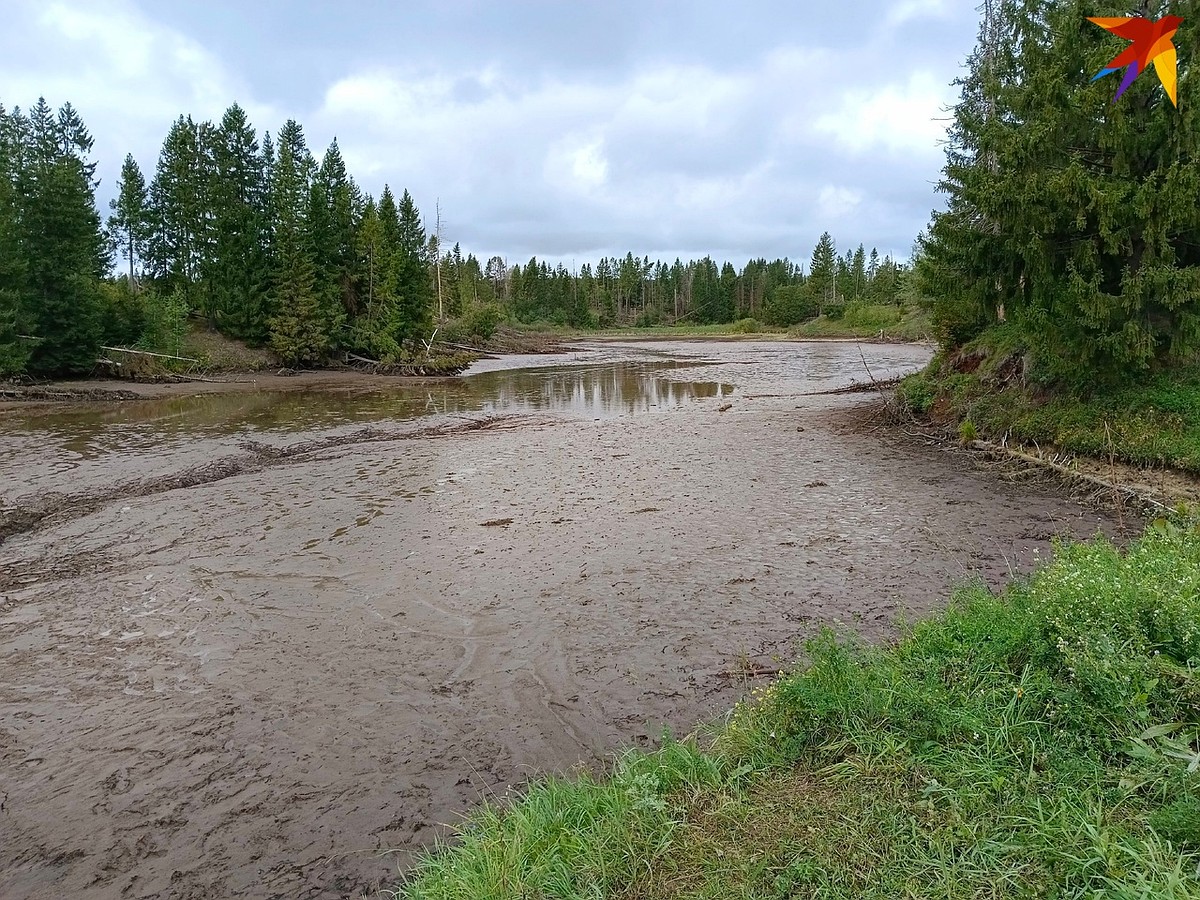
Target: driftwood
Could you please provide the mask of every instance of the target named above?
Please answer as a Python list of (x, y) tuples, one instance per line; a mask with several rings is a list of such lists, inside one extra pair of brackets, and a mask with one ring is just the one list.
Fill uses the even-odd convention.
[(424, 362), (413, 361), (390, 364), (374, 360), (348, 352), (345, 355), (346, 361), (357, 364), (351, 367), (368, 371), (373, 374), (389, 376), (424, 377), (444, 377), (457, 375), (469, 367), (477, 357), (460, 355), (456, 357), (430, 357)]
[(489, 351), (463, 344), (446, 341), (439, 341), (438, 344), (456, 349), (474, 353), (484, 354), (488, 354), (491, 352)]
[[(799, 396), (818, 396), (869, 392), (897, 386), (904, 376), (897, 376), (886, 380), (866, 382), (855, 382), (845, 386), (821, 391), (805, 392)], [(762, 396), (772, 396), (770, 395), (758, 395)]]
[(112, 352), (118, 352), (150, 357), (175, 360), (194, 363), (198, 363), (200, 360), (193, 358), (136, 350), (125, 348), (105, 346), (101, 345), (100, 349), (106, 350)]
[(1125, 485), (1121, 485), (1096, 476), (1081, 472), (1070, 467), (1036, 455), (984, 440), (974, 440), (967, 445), (969, 449), (984, 452), (992, 456), (1014, 458), (1041, 467), (1046, 468), (1066, 478), (1079, 481), (1107, 491), (1122, 494), (1135, 501), (1167, 512), (1170, 508), (1147, 493)]

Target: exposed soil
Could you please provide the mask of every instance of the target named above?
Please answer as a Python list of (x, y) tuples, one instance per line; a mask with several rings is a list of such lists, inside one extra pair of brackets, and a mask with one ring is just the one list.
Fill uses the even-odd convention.
[[(855, 345), (677, 342), (651, 352), (684, 360), (673, 368), (624, 370), (612, 365), (476, 376), (488, 392), (468, 422), (439, 405), (437, 417), (397, 420), (383, 400), (335, 384), (303, 396), (302, 419), (264, 419), (253, 405), (203, 424), (168, 391), (157, 405), (120, 405), (104, 415), (50, 407), (43, 416), (0, 411), (0, 500), (9, 537), (0, 548), (0, 897), (342, 898), (396, 883), (399, 869), (475, 803), (542, 773), (604, 763), (618, 747), (652, 743), (666, 726), (683, 733), (736, 702), (747, 682), (796, 660), (799, 640), (826, 624), (879, 640), (894, 635), (897, 621), (941, 607), (953, 585), (975, 576), (997, 585), (1047, 551), (1052, 536), (1137, 531), (1137, 523), (1073, 501), (1057, 485), (1004, 479), (959, 454), (879, 425), (872, 397), (808, 394), (864, 378)], [(924, 348), (864, 347), (873, 376), (882, 380), (928, 359)], [(605, 347), (639, 360), (648, 349)]]
[(0, 388), (0, 412), (39, 402), (74, 403), (95, 401), (108, 402), (193, 396), (204, 394), (247, 393), (272, 393), (288, 391), (333, 391), (346, 390), (360, 392), (391, 387), (400, 381), (408, 385), (440, 383), (453, 377), (404, 377), (369, 374), (347, 369), (337, 370), (303, 371), (290, 374), (265, 373), (261, 372), (228, 374), (189, 380), (185, 378), (151, 382), (139, 382), (111, 379), (89, 379), (30, 385), (10, 385)]

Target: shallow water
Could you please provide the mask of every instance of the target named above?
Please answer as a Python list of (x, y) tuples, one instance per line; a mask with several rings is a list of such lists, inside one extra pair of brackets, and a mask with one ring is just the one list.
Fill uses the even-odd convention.
[(676, 342), (604, 346), (537, 360), (487, 360), (463, 380), (430, 386), (227, 394), (0, 414), (0, 503), (10, 509), (44, 503), (48, 518), (0, 546), (0, 774), (5, 839), (0, 845), (0, 896), (340, 897), (395, 880), (397, 867), (472, 804), (538, 773), (600, 762), (619, 747), (651, 741), (666, 725), (683, 732), (734, 703), (743, 687), (728, 676), (745, 657), (770, 665), (793, 658), (797, 640), (830, 623), (885, 638), (899, 613), (919, 615), (942, 604), (951, 585), (976, 575), (995, 583), (1027, 566), (1055, 533), (1091, 534), (1114, 523), (1070, 501), (975, 470), (968, 460), (872, 427), (861, 397), (809, 393), (915, 368), (929, 359), (926, 348), (846, 344)]

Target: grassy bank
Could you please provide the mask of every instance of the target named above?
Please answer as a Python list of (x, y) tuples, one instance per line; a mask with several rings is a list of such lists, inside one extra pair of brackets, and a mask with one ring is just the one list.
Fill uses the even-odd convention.
[(1124, 554), (1102, 540), (1058, 548), (1053, 560), (997, 597), (978, 585), (960, 591), (947, 612), (917, 626), (898, 645), (875, 649), (825, 636), (809, 644), (809, 667), (755, 691), (711, 736), (621, 757), (609, 778), (541, 781), (507, 804), (484, 808), (464, 828), (455, 847), (430, 856), (396, 895), (414, 900), (461, 898), (662, 898), (970, 898), (1043, 897), (1200, 898), (1200, 535), (1194, 527), (1159, 522)]
[(940, 354), (925, 372), (910, 377), (900, 386), (900, 397), (912, 412), (950, 426), (964, 423), (965, 431), (996, 439), (1005, 437), (1022, 443), (1056, 447), (1068, 452), (1116, 459), (1136, 465), (1162, 465), (1200, 474), (1200, 369), (1175, 370), (1136, 384), (1079, 395), (1060, 390), (1052, 391), (1025, 378), (1022, 351), (1014, 332), (999, 328), (985, 334), (952, 355)]
[(700, 325), (694, 324), (658, 325), (621, 328), (603, 328), (593, 334), (599, 338), (676, 338), (685, 339), (691, 337), (742, 337), (746, 336), (767, 337), (786, 337), (786, 329), (768, 326), (754, 319), (747, 318), (730, 323), (724, 323)]
[(928, 311), (916, 307), (906, 308), (893, 305), (875, 305), (851, 303), (836, 317), (824, 315), (805, 323), (792, 327), (788, 332), (790, 336), (800, 338), (848, 337), (897, 341), (929, 341), (933, 332), (931, 317)]
[(842, 314), (835, 317), (822, 316), (789, 328), (770, 326), (752, 318), (741, 319), (731, 323), (658, 325), (601, 328), (596, 330), (575, 330), (560, 326), (534, 325), (507, 326), (507, 334), (563, 340), (730, 338), (751, 337), (765, 339), (848, 338), (905, 341), (928, 340), (932, 331), (928, 313), (923, 310), (892, 305), (851, 304), (846, 305)]

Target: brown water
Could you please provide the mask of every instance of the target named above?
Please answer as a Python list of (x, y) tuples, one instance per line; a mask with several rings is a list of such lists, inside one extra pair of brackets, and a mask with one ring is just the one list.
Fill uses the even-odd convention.
[(398, 868), (475, 802), (541, 773), (601, 762), (621, 746), (649, 743), (666, 725), (681, 732), (731, 706), (745, 686), (728, 677), (747, 658), (769, 665), (795, 657), (796, 642), (824, 624), (845, 625), (873, 638), (889, 636), (897, 614), (919, 615), (942, 604), (950, 586), (976, 574), (998, 584), (1059, 533), (1091, 534), (1114, 523), (1042, 488), (1009, 484), (954, 455), (873, 426), (862, 396), (808, 396), (806, 392), (914, 368), (928, 360), (926, 348), (835, 343), (680, 343), (602, 347), (561, 357), (483, 363), (478, 374), (437, 386), (237, 393), (0, 413), (0, 506), (25, 523), (0, 548), (0, 897), (345, 897), (395, 882)]

